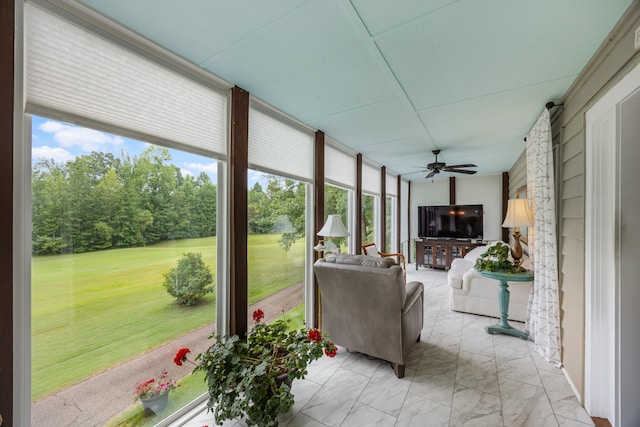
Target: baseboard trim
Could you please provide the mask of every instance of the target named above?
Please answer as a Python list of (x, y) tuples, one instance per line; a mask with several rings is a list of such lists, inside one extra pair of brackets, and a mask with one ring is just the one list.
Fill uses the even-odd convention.
[(567, 371), (563, 365), (562, 370), (562, 371), (569, 384), (581, 405), (584, 406), (583, 398), (582, 397), (579, 392), (577, 388), (571, 379)]

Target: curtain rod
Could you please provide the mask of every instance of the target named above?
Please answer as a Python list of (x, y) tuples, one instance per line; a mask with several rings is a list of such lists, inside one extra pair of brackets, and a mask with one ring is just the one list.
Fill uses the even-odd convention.
[[(550, 110), (555, 107), (562, 106), (565, 104), (555, 104), (555, 102), (551, 101), (550, 101), (545, 104), (545, 108), (548, 110)], [(527, 140), (526, 136), (525, 138), (524, 136), (524, 142), (528, 141)]]

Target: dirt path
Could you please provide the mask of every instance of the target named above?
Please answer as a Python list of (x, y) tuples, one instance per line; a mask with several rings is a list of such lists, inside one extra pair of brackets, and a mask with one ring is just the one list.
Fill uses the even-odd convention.
[[(180, 367), (173, 364), (173, 358), (178, 348), (187, 347), (191, 350), (191, 358), (203, 351), (210, 345), (208, 338), (215, 329), (215, 322), (191, 332), (168, 344), (163, 345), (81, 382), (48, 396), (32, 405), (32, 426), (43, 427), (84, 426), (103, 426), (115, 416), (130, 407), (139, 403), (133, 402), (133, 391), (138, 383), (158, 374), (162, 368), (167, 368), (171, 377), (178, 378), (186, 375), (192, 370), (188, 365)], [(303, 283), (297, 283), (249, 307), (248, 325), (253, 325), (252, 314), (255, 309), (260, 308), (265, 312), (265, 321), (269, 322), (303, 302)]]

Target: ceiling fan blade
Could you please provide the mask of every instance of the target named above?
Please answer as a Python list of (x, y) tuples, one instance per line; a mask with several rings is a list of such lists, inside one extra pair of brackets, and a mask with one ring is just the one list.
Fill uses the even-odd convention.
[(447, 165), (446, 167), (447, 169), (454, 168), (460, 168), (473, 167), (477, 167), (477, 165), (473, 164), (460, 164), (456, 165)]
[(468, 174), (474, 174), (478, 172), (476, 171), (472, 171), (470, 170), (458, 169), (446, 167), (445, 170), (447, 172), (459, 173)]
[(427, 179), (433, 177), (436, 173), (435, 169), (434, 171), (431, 171), (426, 177), (425, 175), (425, 179)]
[(427, 171), (425, 168), (424, 170), (420, 170), (412, 172), (409, 172), (401, 174), (402, 176), (411, 174), (420, 173), (428, 172)]

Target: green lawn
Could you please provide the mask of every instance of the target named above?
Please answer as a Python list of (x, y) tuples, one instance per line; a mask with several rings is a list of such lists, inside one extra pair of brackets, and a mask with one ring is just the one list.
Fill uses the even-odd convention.
[[(215, 320), (215, 295), (210, 293), (199, 306), (178, 306), (162, 285), (163, 273), (176, 266), (177, 260), (184, 252), (201, 252), (215, 275), (216, 239), (208, 238), (166, 242), (148, 247), (111, 250), (82, 254), (36, 257), (32, 261), (32, 398), (36, 400), (56, 390), (65, 387)], [(278, 235), (249, 236), (249, 302), (257, 301), (304, 278), (304, 242), (298, 242), (286, 253), (277, 243)]]

